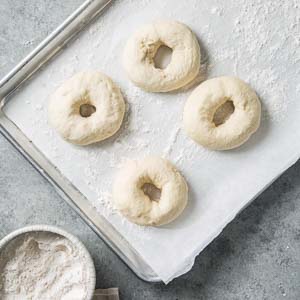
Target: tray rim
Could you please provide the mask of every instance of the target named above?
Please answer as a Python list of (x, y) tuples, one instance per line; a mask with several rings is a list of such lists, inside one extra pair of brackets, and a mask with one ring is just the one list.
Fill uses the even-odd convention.
[[(7, 117), (3, 111), (5, 104), (9, 101), (9, 97), (16, 90), (20, 88), (57, 53), (63, 50), (63, 46), (75, 36), (110, 4), (113, 0), (86, 0), (62, 23), (9, 72), (0, 80), (0, 132), (23, 156), (54, 188), (57, 192), (68, 204), (102, 240), (129, 268), (136, 276), (145, 281), (150, 282), (161, 282), (161, 280), (144, 260), (141, 256), (113, 226), (102, 216), (93, 212), (92, 206), (85, 196), (66, 178), (48, 160), (31, 142), (13, 122)], [(113, 237), (108, 236), (113, 233)]]

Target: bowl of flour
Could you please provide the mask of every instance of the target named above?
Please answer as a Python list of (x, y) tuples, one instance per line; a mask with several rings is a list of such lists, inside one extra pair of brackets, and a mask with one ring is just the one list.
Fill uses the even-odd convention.
[(91, 257), (88, 251), (82, 243), (74, 236), (56, 227), (44, 225), (37, 225), (20, 229), (13, 232), (0, 241), (0, 299), (5, 300), (14, 300), (18, 299), (27, 300), (53, 299), (66, 300), (88, 300), (92, 299), (95, 288), (95, 268)]

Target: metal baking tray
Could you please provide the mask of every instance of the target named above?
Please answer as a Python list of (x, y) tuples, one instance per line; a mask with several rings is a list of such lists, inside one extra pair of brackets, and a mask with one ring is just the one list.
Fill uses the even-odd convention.
[(96, 17), (110, 4), (111, 0), (87, 0), (56, 29), (44, 40), (26, 57), (10, 72), (0, 81), (0, 131), (17, 150), (48, 180), (62, 197), (85, 221), (98, 235), (135, 274), (143, 280), (150, 282), (157, 282), (161, 280), (149, 266), (124, 238), (100, 215), (96, 212), (88, 200), (80, 193), (76, 187), (63, 176), (31, 142), (11, 120), (4, 114), (3, 109), (10, 99), (13, 92), (20, 88), (29, 80), (32, 75), (40, 69), (74, 37), (81, 30), (92, 20)]

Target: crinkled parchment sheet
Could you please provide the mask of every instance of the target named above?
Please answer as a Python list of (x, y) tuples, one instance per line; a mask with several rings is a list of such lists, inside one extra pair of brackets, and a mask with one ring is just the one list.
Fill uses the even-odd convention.
[[(129, 1), (117, 1), (73, 42), (20, 91), (6, 108), (6, 113), (45, 155), (92, 203), (133, 246), (165, 283), (189, 270), (200, 251), (211, 242), (234, 217), (244, 207), (281, 173), (299, 158), (300, 148), (300, 131), (299, 127), (300, 113), (299, 84), (300, 56), (299, 3), (290, 0), (276, 1), (218, 1), (192, 0), (186, 1), (133, 0)], [(209, 78), (221, 75), (235, 75), (246, 81), (257, 91), (263, 106), (263, 120), (260, 128), (250, 141), (236, 150), (221, 152), (208, 151), (197, 145), (185, 135), (181, 127), (183, 105), (191, 91), (162, 94), (146, 93), (131, 84), (121, 66), (122, 52), (127, 38), (145, 22), (165, 18), (179, 20), (189, 25), (198, 37), (202, 48), (202, 70)], [(113, 138), (93, 146), (77, 147), (63, 141), (47, 124), (47, 97), (67, 78), (77, 72), (86, 69), (98, 69), (111, 76), (120, 87), (127, 102), (127, 112), (125, 121), (121, 129)], [(126, 159), (142, 157), (148, 154), (156, 154), (169, 158), (184, 175), (189, 185), (189, 203), (183, 214), (174, 223), (158, 228), (143, 228), (130, 223), (113, 210), (110, 204), (112, 182), (118, 166)]]

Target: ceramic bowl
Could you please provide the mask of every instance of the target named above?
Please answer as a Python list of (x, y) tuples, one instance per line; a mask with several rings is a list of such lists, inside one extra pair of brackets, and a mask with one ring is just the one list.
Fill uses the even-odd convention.
[(94, 294), (96, 281), (96, 276), (95, 267), (91, 256), (87, 249), (84, 245), (78, 238), (67, 232), (59, 228), (53, 226), (43, 225), (32, 225), (34, 226), (29, 226), (21, 228), (12, 232), (3, 238), (0, 242), (0, 251), (11, 241), (15, 238), (26, 233), (33, 232), (49, 232), (57, 234), (62, 236), (66, 238), (73, 243), (84, 256), (86, 259), (85, 263), (87, 267), (89, 280), (87, 283), (87, 299), (90, 300), (92, 299)]

